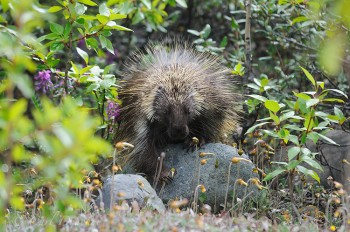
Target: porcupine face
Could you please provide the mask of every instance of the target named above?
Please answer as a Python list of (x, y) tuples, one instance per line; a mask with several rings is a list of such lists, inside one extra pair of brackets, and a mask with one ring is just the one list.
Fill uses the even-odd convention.
[(194, 106), (194, 101), (193, 97), (189, 97), (183, 98), (177, 96), (177, 89), (166, 90), (161, 86), (159, 86), (155, 97), (154, 104), (155, 113), (160, 123), (165, 127), (167, 135), (172, 142), (182, 142), (188, 137), (189, 133), (189, 124), (193, 118), (194, 114), (193, 110)]

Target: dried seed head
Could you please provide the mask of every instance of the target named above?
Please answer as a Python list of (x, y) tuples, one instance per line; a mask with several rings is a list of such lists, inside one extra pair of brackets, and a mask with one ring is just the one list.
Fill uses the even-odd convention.
[(340, 195), (341, 196), (346, 194), (346, 191), (342, 188), (337, 191), (338, 195)]
[(115, 144), (115, 148), (119, 151), (123, 151), (122, 150), (130, 148), (134, 148), (135, 147), (131, 144), (126, 142), (118, 142)]
[(254, 156), (257, 154), (257, 149), (256, 148), (252, 149), (249, 153), (249, 155)]
[(239, 155), (243, 155), (244, 151), (241, 149), (239, 149), (238, 152)]
[(139, 186), (139, 187), (143, 189), (144, 187), (144, 183), (140, 180), (138, 180), (137, 183)]
[(204, 185), (200, 185), (199, 188), (202, 193), (206, 192), (206, 189)]
[(336, 181), (333, 182), (335, 187), (336, 188), (338, 189), (343, 188), (343, 185), (340, 183)]
[(206, 153), (202, 152), (200, 152), (199, 155), (200, 159), (201, 158), (205, 157)]
[(113, 165), (112, 170), (113, 173), (115, 173), (119, 171), (120, 170), (119, 167), (121, 166), (117, 165)]
[(252, 178), (251, 181), (254, 185), (256, 185), (260, 184), (260, 180), (257, 178)]
[(100, 185), (101, 183), (99, 179), (94, 179), (92, 183), (94, 184), (92, 185)]
[(241, 159), (237, 157), (233, 157), (231, 160), (232, 163), (235, 164), (239, 163), (241, 160)]
[(192, 142), (194, 145), (198, 145), (199, 143), (199, 139), (197, 137), (193, 137), (192, 140)]
[(334, 213), (334, 217), (336, 217), (336, 218), (340, 216), (341, 214), (340, 210), (338, 208)]
[(123, 192), (118, 192), (117, 195), (119, 198), (124, 198), (125, 197), (125, 193)]
[(241, 157), (233, 157), (231, 160), (232, 163), (235, 164), (241, 162), (239, 161), (243, 161), (251, 163), (251, 160), (246, 159)]
[(333, 197), (332, 200), (335, 204), (340, 204), (341, 202), (341, 200), (337, 197)]
[(345, 158), (344, 160), (343, 158), (342, 163), (346, 163), (346, 164), (350, 165), (349, 160), (348, 162)]
[(175, 200), (171, 201), (170, 205), (169, 205), (171, 209), (175, 209), (179, 208), (188, 204), (188, 199), (184, 198), (184, 199), (177, 201)]
[(237, 179), (238, 184), (245, 186), (249, 186), (248, 185), (243, 179)]

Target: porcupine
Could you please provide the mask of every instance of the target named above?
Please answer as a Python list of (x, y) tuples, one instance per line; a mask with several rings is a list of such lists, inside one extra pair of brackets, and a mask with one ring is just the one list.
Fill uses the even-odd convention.
[[(146, 53), (138, 52), (130, 58), (130, 62), (126, 64), (125, 79), (119, 94), (120, 99), (122, 100), (120, 132), (117, 137), (117, 141), (126, 141), (134, 145), (134, 149), (129, 156), (129, 160), (134, 168), (139, 172), (143, 172), (152, 177), (155, 173), (157, 166), (157, 161), (162, 149), (166, 144), (182, 142), (190, 144), (192, 137), (197, 137), (201, 144), (218, 141), (225, 132), (233, 132), (238, 123), (241, 101), (241, 95), (237, 92), (236, 84), (230, 74), (230, 70), (221, 63), (220, 57), (205, 53), (198, 52), (186, 43), (176, 43), (168, 47), (165, 43), (151, 44), (146, 48)], [(166, 177), (167, 169), (163, 167), (162, 178)]]

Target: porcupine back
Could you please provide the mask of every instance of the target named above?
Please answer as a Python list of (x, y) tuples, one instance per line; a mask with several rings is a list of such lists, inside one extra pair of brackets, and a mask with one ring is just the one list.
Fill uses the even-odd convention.
[(220, 57), (198, 52), (185, 43), (177, 43), (169, 48), (161, 43), (149, 45), (145, 53), (139, 52), (130, 58), (130, 62), (126, 66), (126, 71), (123, 75), (125, 79), (119, 94), (122, 101), (121, 118), (121, 130), (117, 137), (117, 141), (125, 141), (131, 143), (135, 146), (129, 157), (132, 164), (139, 172), (154, 174), (157, 163), (157, 159), (160, 154), (162, 147), (171, 142), (179, 142), (177, 138), (175, 140), (171, 134), (185, 136), (180, 142), (188, 141), (194, 136), (205, 142), (217, 142), (224, 133), (230, 133), (235, 130), (239, 120), (241, 98), (229, 70), (220, 61)]

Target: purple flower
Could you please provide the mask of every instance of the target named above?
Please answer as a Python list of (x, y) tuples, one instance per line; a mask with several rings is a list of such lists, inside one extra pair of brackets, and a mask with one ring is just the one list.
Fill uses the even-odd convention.
[(107, 112), (108, 120), (110, 120), (114, 121), (119, 118), (120, 114), (120, 108), (118, 103), (112, 101), (108, 101), (106, 112)]
[(53, 84), (51, 81), (51, 71), (49, 70), (45, 70), (43, 71), (39, 71), (38, 75), (35, 78), (34, 76), (35, 82), (35, 90), (40, 91), (41, 91), (44, 93), (48, 92), (49, 90), (53, 88)]

